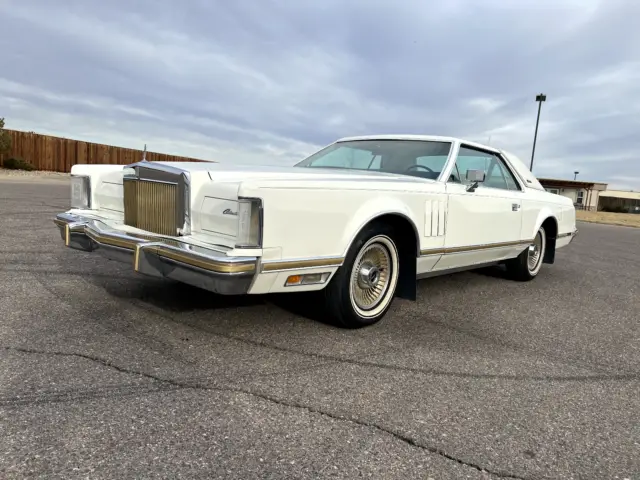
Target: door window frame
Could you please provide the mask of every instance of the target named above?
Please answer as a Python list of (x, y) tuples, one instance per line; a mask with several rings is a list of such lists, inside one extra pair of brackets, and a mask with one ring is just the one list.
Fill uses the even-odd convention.
[(518, 176), (514, 172), (510, 164), (500, 153), (479, 147), (470, 145), (463, 142), (460, 142), (446, 180), (445, 184), (451, 184), (466, 185), (463, 183), (451, 182), (450, 177), (453, 171), (457, 168), (456, 166), (459, 155), (462, 148), (478, 152), (485, 155), (489, 155), (495, 157), (502, 165), (511, 176), (517, 188), (516, 190), (509, 188), (503, 189), (505, 188), (494, 187), (485, 185), (483, 181), (479, 183), (479, 187), (509, 192), (524, 192), (524, 188)]

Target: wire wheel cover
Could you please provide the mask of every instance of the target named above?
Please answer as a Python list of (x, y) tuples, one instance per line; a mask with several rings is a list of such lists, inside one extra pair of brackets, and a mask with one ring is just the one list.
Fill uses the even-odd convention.
[(364, 311), (371, 310), (378, 306), (388, 292), (394, 267), (392, 264), (392, 256), (387, 246), (382, 243), (377, 241), (366, 244), (357, 257), (352, 272), (350, 289), (353, 301), (358, 308)]
[(543, 243), (542, 232), (539, 231), (536, 236), (533, 243), (529, 246), (528, 253), (528, 267), (530, 271), (534, 271), (537, 267), (541, 259)]

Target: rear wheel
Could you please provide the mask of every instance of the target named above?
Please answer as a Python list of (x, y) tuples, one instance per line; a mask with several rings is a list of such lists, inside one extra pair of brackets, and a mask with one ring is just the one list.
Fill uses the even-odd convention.
[(531, 280), (537, 276), (542, 266), (547, 244), (547, 240), (546, 233), (543, 227), (540, 227), (532, 243), (517, 257), (506, 262), (507, 271), (510, 276), (516, 280), (523, 281), (527, 281)]
[(374, 324), (382, 319), (392, 303), (400, 274), (399, 253), (393, 238), (394, 234), (392, 227), (382, 224), (372, 224), (364, 229), (353, 243), (342, 266), (334, 276), (328, 286), (323, 290), (326, 309), (336, 324), (348, 328), (358, 328)]

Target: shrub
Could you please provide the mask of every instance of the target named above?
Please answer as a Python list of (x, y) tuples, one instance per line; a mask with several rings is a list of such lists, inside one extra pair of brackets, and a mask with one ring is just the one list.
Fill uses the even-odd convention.
[(0, 118), (0, 154), (10, 152), (12, 144), (12, 139), (8, 132), (4, 128), (5, 122), (4, 118)]
[(2, 166), (6, 169), (32, 171), (36, 168), (31, 164), (23, 159), (19, 157), (10, 157), (4, 161)]

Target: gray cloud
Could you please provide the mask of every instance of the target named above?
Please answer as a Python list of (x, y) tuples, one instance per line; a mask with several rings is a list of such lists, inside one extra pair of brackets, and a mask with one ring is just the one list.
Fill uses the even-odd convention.
[(486, 0), (397, 1), (367, 0), (304, 2), (273, 0), (249, 2), (142, 0), (136, 2), (83, 0), (61, 2), (8, 0), (0, 4), (0, 41), (7, 63), (0, 75), (0, 115), (6, 117), (8, 126), (136, 147), (146, 143), (155, 150), (235, 162), (291, 163), (338, 137), (370, 133), (429, 133), (459, 136), (507, 148), (529, 162), (536, 113), (535, 94), (542, 91), (549, 96), (542, 113), (534, 172), (539, 176), (572, 177), (573, 170), (580, 170), (581, 178), (612, 182), (612, 186), (640, 189), (639, 135), (640, 84), (640, 34), (634, 24), (640, 9), (634, 2), (582, 0)]

